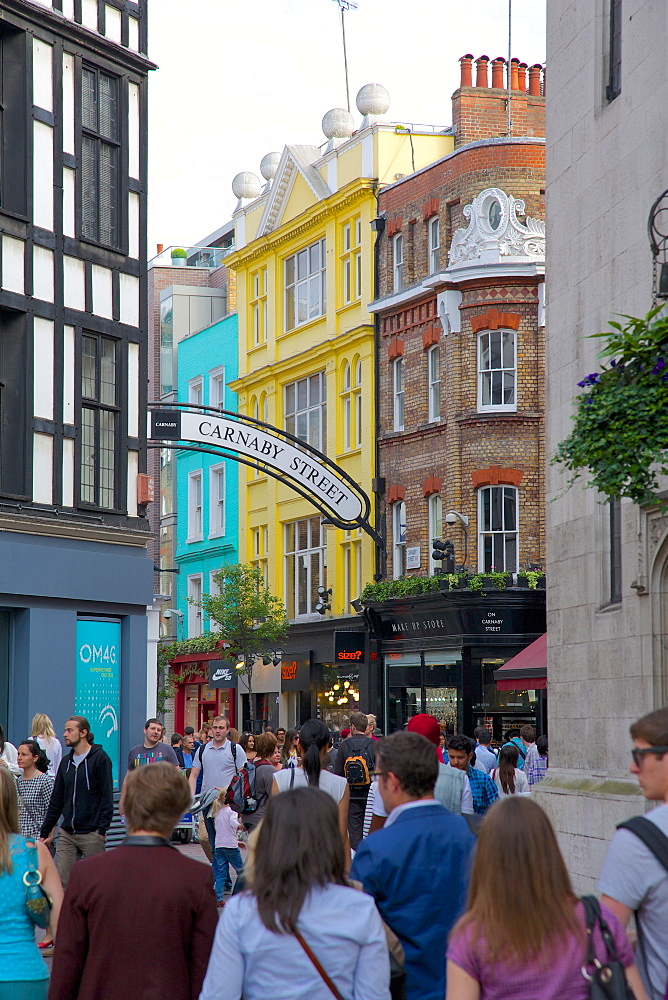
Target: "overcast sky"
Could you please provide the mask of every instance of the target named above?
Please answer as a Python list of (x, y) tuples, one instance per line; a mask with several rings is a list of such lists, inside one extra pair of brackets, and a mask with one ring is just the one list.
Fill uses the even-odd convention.
[[(327, 109), (346, 106), (339, 10), (337, 0), (188, 0), (153, 0), (149, 5), (149, 56), (160, 67), (150, 75), (148, 258), (154, 257), (156, 244), (191, 246), (229, 220), (236, 203), (230, 188), (233, 175), (244, 169), (258, 174), (261, 157), (290, 143), (322, 144), (321, 120)], [(450, 96), (459, 83), (459, 58), (465, 53), (508, 56), (508, 0), (358, 0), (358, 8), (345, 14), (352, 114), (361, 121), (354, 105), (357, 90), (370, 81), (386, 86), (392, 99), (386, 120), (445, 126), (451, 123)], [(513, 56), (530, 64), (545, 61), (545, 0), (512, 0)]]

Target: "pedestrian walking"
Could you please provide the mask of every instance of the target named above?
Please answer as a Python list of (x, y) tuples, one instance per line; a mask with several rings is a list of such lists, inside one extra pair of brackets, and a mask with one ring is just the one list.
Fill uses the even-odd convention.
[(650, 1000), (664, 1000), (668, 992), (668, 706), (645, 715), (629, 728), (634, 743), (630, 771), (636, 778), (646, 799), (659, 804), (649, 812), (619, 825), (612, 839), (603, 864), (598, 887), (604, 903), (614, 912), (624, 926), (628, 926), (631, 916), (635, 915), (638, 940), (636, 960)]
[(548, 766), (548, 738), (545, 734), (536, 739), (536, 753), (530, 756), (531, 750), (527, 755), (527, 761), (525, 764), (525, 771), (530, 789), (545, 777)]
[(499, 795), (496, 785), (485, 772), (472, 766), (471, 762), (473, 757), (472, 742), (468, 736), (456, 734), (449, 738), (448, 743), (449, 764), (453, 767), (463, 770), (469, 779), (473, 801), (474, 812), (478, 815), (484, 815), (493, 803), (498, 799)]
[(31, 738), (35, 739), (44, 750), (49, 762), (48, 773), (54, 780), (61, 762), (63, 754), (62, 746), (56, 735), (53, 724), (49, 716), (43, 713), (36, 713), (33, 717), (31, 725)]
[[(196, 790), (200, 773), (202, 774), (201, 791), (203, 795), (211, 790), (228, 788), (235, 776), (247, 762), (244, 750), (235, 742), (228, 738), (229, 722), (225, 716), (217, 716), (213, 721), (212, 729), (213, 739), (198, 750), (195, 756), (188, 781), (193, 795)], [(227, 865), (219, 872), (219, 858), (216, 854), (216, 833), (210, 805), (202, 813), (212, 855), (212, 866), (215, 886), (222, 883), (225, 889), (232, 888)], [(220, 894), (218, 901), (223, 900)]]
[(257, 756), (254, 761), (255, 797), (258, 807), (251, 813), (243, 813), (241, 818), (244, 825), (249, 831), (255, 829), (262, 818), (272, 792), (274, 775), (280, 767), (280, 750), (277, 743), (277, 738), (273, 733), (265, 732), (256, 737)]
[(517, 765), (520, 770), (524, 770), (525, 764), (529, 750), (535, 742), (535, 730), (533, 726), (529, 725), (524, 725), (519, 730), (518, 735), (516, 730), (509, 730), (506, 736), (506, 742), (503, 746), (512, 745), (517, 747), (519, 756)]
[(233, 868), (238, 876), (243, 866), (239, 845), (238, 834), (241, 829), (239, 814), (232, 809), (228, 795), (228, 788), (221, 790), (217, 798), (212, 804), (210, 814), (214, 821), (215, 833), (215, 845), (214, 852), (217, 862), (215, 888), (218, 907), (224, 906), (224, 894), (231, 891), (232, 885), (229, 868)]
[(474, 737), (476, 741), (476, 764), (488, 774), (497, 764), (497, 756), (490, 748), (492, 739), (492, 735), (490, 731), (484, 727), (479, 726), (474, 729)]
[(0, 767), (7, 769), (14, 777), (19, 776), (21, 772), (18, 766), (17, 759), (17, 749), (13, 744), (5, 739), (3, 727), (0, 724)]
[(138, 767), (163, 761), (180, 767), (179, 761), (173, 747), (162, 741), (163, 727), (156, 718), (151, 718), (146, 721), (144, 728), (144, 739), (142, 743), (131, 748), (128, 754), (127, 765), (128, 771)]
[(200, 1000), (312, 1000), (332, 1000), (332, 983), (346, 1000), (389, 1000), (390, 969), (386, 936), (374, 901), (350, 886), (346, 878), (346, 853), (337, 825), (337, 809), (331, 797), (315, 787), (299, 787), (270, 799), (262, 824), (257, 831), (248, 891), (231, 898), (221, 915)]
[[(35, 928), (26, 909), (26, 888), (24, 877), (30, 872), (39, 871), (45, 891), (52, 899), (49, 933), (50, 937), (56, 935), (63, 893), (59, 878), (50, 855), (45, 846), (27, 839), (19, 833), (18, 802), (15, 780), (6, 768), (0, 771), (0, 911), (2, 915), (2, 926), (0, 930), (0, 1000), (45, 1000), (48, 988), (48, 970), (35, 943)], [(35, 875), (28, 875), (31, 881)]]
[(55, 953), (48, 1000), (126, 1000), (130, 997), (198, 1000), (216, 926), (217, 912), (208, 867), (179, 853), (169, 841), (175, 825), (191, 803), (191, 795), (187, 780), (181, 771), (164, 762), (132, 770), (124, 786), (121, 807), (130, 833), (117, 848), (74, 867), (65, 896), (67, 919), (62, 922)]
[(343, 841), (348, 848), (348, 821), (349, 787), (345, 778), (328, 771), (323, 765), (329, 750), (330, 734), (328, 729), (322, 721), (311, 719), (302, 725), (299, 732), (299, 753), (302, 764), (295, 768), (284, 768), (274, 774), (272, 794), (281, 792), (308, 785), (318, 787), (332, 797), (338, 806), (339, 824)]
[(489, 776), (495, 784), (500, 798), (509, 795), (530, 795), (530, 790), (527, 775), (519, 769), (517, 765), (519, 754), (517, 747), (511, 744), (501, 747), (499, 754), (499, 765), (492, 769)]
[(379, 792), (389, 815), (384, 827), (361, 842), (352, 864), (351, 877), (362, 882), (365, 891), (374, 897), (382, 917), (399, 939), (404, 949), (407, 990), (409, 1000), (443, 1000), (445, 992), (445, 956), (447, 936), (455, 922), (464, 910), (468, 885), (470, 861), (475, 839), (463, 817), (454, 815), (434, 800), (434, 789), (439, 773), (434, 744), (416, 732), (395, 732), (378, 743), (376, 759)]
[(239, 743), (246, 755), (248, 761), (253, 762), (257, 756), (256, 743), (256, 738), (254, 734), (250, 733), (243, 733), (240, 738)]
[[(591, 985), (582, 972), (592, 975), (596, 966), (587, 962), (588, 939), (584, 907), (575, 895), (549, 819), (529, 796), (507, 796), (492, 807), (481, 825), (475, 854), (467, 911), (452, 932), (447, 953), (447, 1000), (588, 1000)], [(647, 1000), (624, 929), (609, 908), (602, 906), (600, 911), (611, 932), (617, 952), (636, 1000)], [(599, 927), (593, 928), (592, 943), (596, 960), (603, 963), (608, 955)], [(499, 915), (500, 900), (506, 919)]]
[(355, 851), (363, 835), (364, 813), (375, 765), (375, 742), (365, 733), (369, 725), (368, 717), (359, 711), (350, 714), (351, 735), (340, 743), (334, 767), (334, 773), (345, 778), (349, 787), (348, 831), (351, 848)]
[(65, 722), (64, 741), (69, 752), (60, 763), (46, 815), (40, 831), (40, 840), (52, 843), (59, 816), (63, 817), (56, 849), (55, 863), (64, 888), (76, 860), (103, 852), (105, 848), (105, 837), (113, 816), (112, 773), (111, 760), (101, 746), (95, 744), (89, 721), (83, 716), (72, 716)]
[(22, 774), (15, 779), (19, 801), (19, 821), (21, 834), (28, 838), (37, 839), (47, 812), (55, 780), (48, 774), (48, 760), (45, 752), (35, 739), (21, 742), (17, 751), (17, 762)]
[(285, 734), (284, 742), (281, 748), (281, 756), (280, 758), (282, 766), (286, 768), (293, 768), (297, 767), (299, 763), (297, 745), (299, 734), (296, 729), (289, 729)]

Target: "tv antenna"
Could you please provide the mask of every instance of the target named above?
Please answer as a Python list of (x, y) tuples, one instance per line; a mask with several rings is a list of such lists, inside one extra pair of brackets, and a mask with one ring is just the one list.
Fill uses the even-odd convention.
[(349, 81), (348, 74), (347, 51), (345, 29), (345, 13), (350, 10), (358, 8), (358, 4), (352, 0), (335, 0), (340, 9), (342, 38), (344, 62), (344, 66), (347, 106), (348, 113), (351, 110), (350, 105)]

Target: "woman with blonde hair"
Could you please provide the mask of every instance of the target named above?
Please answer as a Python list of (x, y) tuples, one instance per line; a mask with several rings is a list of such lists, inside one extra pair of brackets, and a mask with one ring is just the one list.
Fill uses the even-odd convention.
[(35, 928), (26, 909), (26, 888), (23, 875), (35, 870), (34, 863), (41, 876), (45, 892), (52, 898), (50, 929), (55, 936), (63, 894), (61, 883), (48, 850), (44, 845), (25, 838), (19, 833), (18, 800), (15, 781), (7, 769), (0, 769), (0, 911), (3, 917), (0, 935), (0, 1000), (46, 1000), (48, 988), (48, 971), (35, 942)]
[(35, 739), (45, 752), (49, 762), (48, 775), (55, 778), (62, 759), (63, 752), (61, 743), (57, 738), (51, 719), (45, 713), (36, 713), (33, 717), (31, 725), (31, 738)]
[[(588, 962), (588, 937), (583, 903), (576, 897), (548, 815), (528, 796), (509, 795), (492, 805), (481, 826), (473, 866), (467, 911), (453, 929), (447, 951), (447, 1000), (563, 1000), (588, 1000), (591, 985), (583, 973), (594, 974), (596, 965)], [(600, 909), (635, 1000), (647, 1000), (624, 928), (611, 910), (602, 905)], [(591, 936), (595, 960), (604, 964), (608, 953), (598, 924)], [(509, 918), (499, 920), (499, 900)]]

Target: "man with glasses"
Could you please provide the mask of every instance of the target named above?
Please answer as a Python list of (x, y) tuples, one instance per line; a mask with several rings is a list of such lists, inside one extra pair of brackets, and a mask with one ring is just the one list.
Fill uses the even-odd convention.
[[(599, 884), (602, 900), (626, 926), (635, 911), (638, 934), (636, 961), (645, 985), (649, 1000), (664, 1000), (667, 994), (668, 978), (668, 706), (648, 714), (632, 725), (630, 731), (634, 744), (630, 771), (636, 777), (646, 799), (660, 804), (643, 817), (637, 817), (619, 826), (610, 844), (602, 869)], [(643, 827), (647, 830), (654, 847), (649, 848)]]

